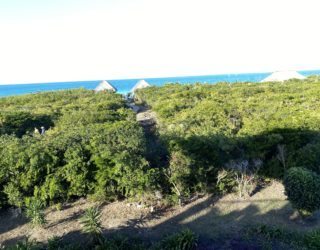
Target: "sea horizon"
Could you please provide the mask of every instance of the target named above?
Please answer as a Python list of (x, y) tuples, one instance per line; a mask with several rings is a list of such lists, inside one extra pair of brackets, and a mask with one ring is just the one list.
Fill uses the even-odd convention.
[[(50, 91), (56, 91), (61, 90), (83, 88), (92, 90), (103, 80), (107, 81), (117, 88), (117, 93), (126, 94), (130, 92), (130, 91), (137, 81), (144, 79), (150, 84), (156, 86), (161, 86), (165, 84), (174, 83), (187, 84), (202, 83), (213, 84), (221, 82), (228, 82), (232, 83), (239, 82), (259, 82), (273, 72), (256, 72), (252, 73), (241, 73), (219, 74), (199, 75), (181, 76), (159, 77), (134, 78), (118, 79), (108, 79), (90, 80), (68, 81), (47, 82), (29, 83), (0, 84), (0, 97), (26, 94)], [(305, 76), (316, 75), (320, 75), (320, 69), (318, 70), (302, 70), (297, 72)]]

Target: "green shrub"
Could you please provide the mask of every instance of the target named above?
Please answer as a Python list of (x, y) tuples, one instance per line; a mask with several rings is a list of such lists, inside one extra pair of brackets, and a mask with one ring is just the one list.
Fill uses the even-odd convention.
[(306, 249), (303, 240), (304, 234), (300, 232), (286, 230), (283, 228), (273, 226), (269, 226), (265, 224), (251, 226), (246, 229), (246, 238), (254, 243), (255, 246), (261, 246), (262, 249)]
[[(160, 138), (168, 145), (168, 155), (172, 155), (177, 149), (174, 145), (179, 145), (185, 154), (193, 160), (192, 179), (192, 188), (206, 190), (217, 181), (217, 173), (226, 162), (239, 159), (261, 159), (264, 163), (258, 174), (270, 178), (282, 179), (285, 171), (289, 166), (302, 166), (317, 172), (319, 171), (319, 142), (320, 120), (316, 115), (320, 109), (320, 101), (318, 97), (320, 92), (319, 77), (312, 81), (308, 80), (303, 81), (293, 80), (281, 85), (276, 83), (220, 83), (212, 85), (208, 84), (169, 84), (164, 86), (141, 89), (135, 93), (135, 98), (151, 107), (157, 114), (158, 126)], [(312, 142), (312, 147), (308, 146)]]
[(188, 196), (190, 193), (190, 188), (191, 186), (190, 179), (192, 163), (191, 159), (187, 156), (181, 152), (177, 151), (178, 152), (173, 152), (170, 159), (168, 172), (167, 175), (168, 179), (172, 186), (172, 190), (178, 197), (180, 205), (181, 205), (181, 199), (184, 197)]
[[(287, 229), (272, 226), (268, 226), (264, 224), (258, 225), (251, 227), (246, 230), (247, 237), (260, 245), (264, 245), (268, 246), (273, 249), (273, 244), (276, 243), (276, 245), (281, 246), (281, 244), (285, 244), (286, 247), (284, 249), (308, 249), (313, 250), (320, 249), (320, 231), (318, 230), (309, 231), (305, 232), (297, 231), (285, 230)], [(282, 249), (278, 247), (275, 249)]]
[[(126, 197), (135, 197), (142, 194), (147, 190), (152, 190), (156, 185), (158, 188), (157, 170), (150, 166), (145, 157), (146, 153), (145, 138), (142, 128), (135, 120), (135, 113), (125, 106), (125, 101), (122, 96), (114, 93), (95, 94), (91, 91), (80, 89), (74, 90), (58, 91), (4, 98), (0, 98), (0, 206), (11, 205), (22, 207), (26, 197), (34, 197), (42, 201), (44, 205), (62, 202), (72, 199), (89, 195), (102, 199), (116, 199)], [(43, 125), (47, 130), (44, 136), (34, 133), (34, 127), (38, 128)]]
[(10, 205), (14, 205), (18, 207), (22, 207), (23, 203), (23, 195), (22, 193), (17, 186), (12, 183), (8, 183), (5, 187), (4, 185), (4, 191), (3, 191), (7, 196), (8, 202)]
[(99, 250), (129, 250), (127, 249), (134, 250), (143, 250), (147, 249), (144, 245), (141, 239), (135, 238), (130, 238), (124, 237), (120, 235), (117, 235), (113, 237), (108, 239), (105, 239), (94, 249)]
[(291, 160), (292, 164), (306, 168), (318, 174), (320, 174), (320, 167), (319, 169), (320, 163), (320, 142), (319, 138), (315, 138), (314, 140), (303, 147), (297, 151), (295, 155), (294, 156), (293, 155)]
[(26, 239), (17, 243), (16, 245), (4, 248), (7, 250), (40, 250), (40, 249), (37, 244), (34, 240), (31, 240), (27, 237)]
[(172, 250), (191, 250), (196, 249), (198, 240), (196, 235), (190, 230), (186, 229), (174, 235), (168, 237), (161, 241), (159, 249)]
[(87, 209), (86, 209), (84, 214), (80, 219), (80, 223), (82, 224), (83, 228), (83, 232), (89, 234), (90, 237), (92, 242), (96, 242), (100, 240), (102, 236), (101, 216), (101, 212), (98, 207), (92, 207)]
[[(285, 171), (289, 166), (293, 167), (302, 166), (320, 174), (319, 163), (320, 119), (318, 115), (320, 108), (320, 90), (319, 77), (303, 81), (295, 80), (283, 84), (269, 83), (201, 84), (187, 85), (171, 84), (160, 87), (152, 87), (137, 91), (135, 97), (153, 109), (157, 114), (157, 130), (153, 137), (167, 148), (161, 154), (151, 148), (158, 145), (151, 138), (147, 147), (144, 131), (136, 121), (134, 112), (127, 108), (124, 98), (120, 95), (112, 93), (95, 93), (84, 89), (60, 91), (12, 97), (0, 98), (0, 205), (4, 206), (9, 204), (22, 207), (25, 197), (36, 197), (45, 204), (51, 204), (89, 195), (96, 198), (113, 200), (126, 197), (139, 197), (146, 191), (153, 191), (157, 189), (177, 200), (195, 193), (216, 190), (219, 171), (229, 162), (239, 159), (246, 159), (250, 162), (255, 159), (260, 159), (264, 163), (258, 173), (262, 177), (282, 179)], [(218, 182), (218, 188), (222, 191), (232, 189), (232, 179), (226, 178)], [(47, 130), (44, 136), (35, 135), (32, 131), (40, 126), (45, 126)]]
[(54, 250), (61, 249), (61, 239), (59, 238), (60, 237), (54, 236), (48, 239), (47, 247), (47, 250)]
[(217, 179), (217, 188), (220, 193), (225, 194), (232, 191), (236, 185), (236, 182), (234, 177), (234, 173), (230, 171), (224, 170), (222, 170), (218, 172)]
[(320, 176), (309, 170), (302, 168), (292, 168), (287, 171), (284, 180), (285, 192), (293, 206), (295, 208), (303, 214), (307, 215), (312, 213), (320, 208)]
[(305, 237), (304, 238), (304, 243), (308, 249), (312, 249), (317, 250), (315, 249), (320, 249), (320, 230), (316, 230), (306, 233)]
[(30, 219), (33, 226), (40, 226), (40, 227), (46, 224), (45, 216), (44, 214), (43, 207), (44, 207), (42, 202), (41, 201), (37, 199), (32, 197), (33, 198), (26, 198), (25, 205), (26, 203), (26, 209), (25, 211), (26, 217)]

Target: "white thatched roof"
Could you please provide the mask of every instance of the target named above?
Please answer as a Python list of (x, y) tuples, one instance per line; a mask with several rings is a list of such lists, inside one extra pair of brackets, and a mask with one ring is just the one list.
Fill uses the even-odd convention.
[(135, 86), (131, 89), (131, 92), (134, 92), (138, 89), (147, 88), (145, 87), (150, 87), (151, 85), (144, 80), (141, 80), (137, 82)]
[(262, 82), (280, 81), (283, 81), (291, 79), (305, 79), (306, 77), (295, 71), (278, 71), (273, 73), (261, 81)]
[(95, 92), (106, 91), (111, 91), (116, 92), (117, 90), (116, 88), (106, 81), (104, 80), (95, 88)]

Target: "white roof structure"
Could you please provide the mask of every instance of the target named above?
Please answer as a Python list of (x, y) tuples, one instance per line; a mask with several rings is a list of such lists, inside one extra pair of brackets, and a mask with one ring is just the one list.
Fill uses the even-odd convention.
[(137, 82), (135, 86), (131, 89), (131, 92), (134, 92), (138, 89), (147, 88), (145, 87), (150, 87), (151, 85), (144, 80), (141, 80)]
[(261, 81), (262, 82), (280, 81), (281, 82), (291, 79), (305, 79), (306, 77), (295, 71), (278, 71), (273, 73)]
[(104, 79), (95, 89), (94, 91), (97, 92), (105, 91), (109, 91), (116, 92), (117, 90), (116, 88), (106, 81)]

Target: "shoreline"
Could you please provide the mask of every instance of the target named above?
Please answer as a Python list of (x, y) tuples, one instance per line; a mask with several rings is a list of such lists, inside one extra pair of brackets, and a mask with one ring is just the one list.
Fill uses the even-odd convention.
[[(32, 83), (28, 83), (8, 84), (0, 83), (0, 98), (28, 94), (32, 94), (50, 91), (53, 91), (82, 88), (92, 90), (102, 81), (100, 80), (91, 80), (87, 81), (80, 81), (58, 82)], [(169, 83), (178, 84), (192, 84), (196, 83), (207, 84), (214, 84), (224, 82), (232, 83), (249, 82), (256, 83), (260, 82), (268, 76), (268, 73), (244, 73), (242, 74), (233, 74), (198, 76), (179, 77), (157, 78), (144, 78), (151, 86), (162, 86)], [(129, 92), (135, 85), (139, 79), (121, 79), (117, 80), (106, 80), (118, 90), (117, 93), (124, 95)], [(313, 75), (320, 75), (320, 70), (311, 70), (307, 71), (297, 71), (306, 77)]]
[[(176, 79), (206, 77), (213, 77), (234, 76), (249, 75), (253, 75), (270, 74), (274, 72), (272, 71), (266, 71), (262, 72), (248, 72), (226, 73), (216, 73), (210, 74), (188, 75), (168, 76), (150, 77), (146, 77), (118, 78), (109, 79), (105, 78), (106, 79), (92, 80), (80, 80), (54, 81), (32, 82), (9, 83), (1, 83), (0, 81), (0, 86), (24, 85), (52, 84), (55, 83), (59, 84), (64, 83), (94, 82), (103, 80), (112, 81), (129, 81), (145, 79), (146, 80), (167, 79)], [(314, 74), (320, 74), (320, 69), (311, 69), (309, 70), (295, 70), (298, 72), (303, 74), (306, 73), (309, 75), (308, 73), (317, 72)]]

